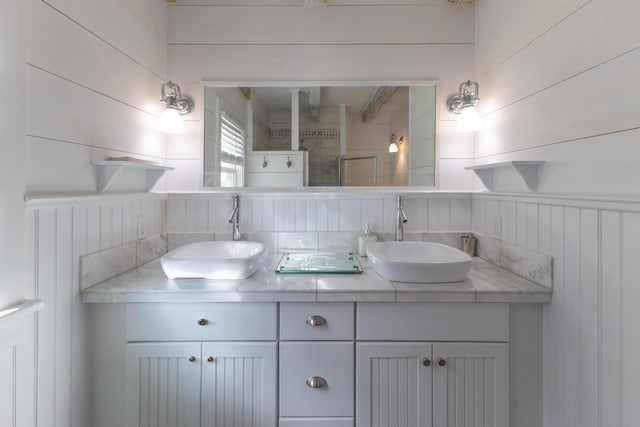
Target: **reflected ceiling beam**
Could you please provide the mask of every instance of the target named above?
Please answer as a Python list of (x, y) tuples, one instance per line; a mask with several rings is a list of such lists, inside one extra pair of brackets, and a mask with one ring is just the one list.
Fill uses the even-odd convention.
[(320, 122), (321, 93), (321, 87), (316, 86), (314, 87), (309, 87), (301, 90), (301, 94), (304, 94), (308, 97), (309, 107), (307, 111), (309, 120), (314, 123)]
[(380, 110), (383, 106), (399, 88), (398, 86), (384, 86), (378, 88), (367, 104), (366, 104), (361, 113), (361, 119), (363, 123), (367, 123), (372, 121), (376, 116)]

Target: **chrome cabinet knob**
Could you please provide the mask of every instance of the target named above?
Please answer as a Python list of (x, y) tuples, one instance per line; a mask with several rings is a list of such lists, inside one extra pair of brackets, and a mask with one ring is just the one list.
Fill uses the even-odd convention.
[(195, 356), (191, 356), (188, 358), (189, 362), (194, 362), (196, 361), (196, 357)]
[(446, 359), (442, 358), (443, 357), (438, 357), (437, 360), (438, 365), (442, 367), (446, 365)]
[(430, 359), (426, 357), (422, 359), (422, 364), (426, 367), (430, 367), (432, 363)]
[(325, 387), (327, 384), (326, 380), (324, 378), (317, 376), (312, 376), (314, 377), (309, 377), (306, 381), (306, 385), (311, 388), (315, 388), (313, 389)]
[(327, 322), (325, 318), (321, 316), (317, 315), (313, 315), (306, 319), (306, 323), (311, 326), (322, 326), (327, 324)]
[(205, 318), (201, 318), (197, 320), (197, 324), (201, 326), (204, 326), (208, 324), (210, 322)]
[(210, 356), (207, 358), (207, 362), (211, 363), (215, 361), (215, 358), (211, 356)]

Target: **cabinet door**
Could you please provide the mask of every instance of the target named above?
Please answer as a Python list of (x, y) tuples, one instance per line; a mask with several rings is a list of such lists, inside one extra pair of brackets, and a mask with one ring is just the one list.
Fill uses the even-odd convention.
[(199, 343), (135, 343), (127, 345), (126, 378), (126, 427), (200, 427), (200, 384), (201, 368)]
[(358, 343), (357, 347), (356, 364), (356, 427), (431, 427), (431, 406), (432, 402), (431, 385), (432, 377), (431, 354), (431, 344), (419, 343)]
[(433, 388), (434, 400), (433, 415), (434, 427), (508, 427), (508, 345), (503, 343), (435, 343), (433, 347)]
[(276, 369), (276, 343), (251, 343), (217, 342), (203, 344), (202, 405), (202, 425), (208, 427), (276, 427), (276, 400), (277, 392)]

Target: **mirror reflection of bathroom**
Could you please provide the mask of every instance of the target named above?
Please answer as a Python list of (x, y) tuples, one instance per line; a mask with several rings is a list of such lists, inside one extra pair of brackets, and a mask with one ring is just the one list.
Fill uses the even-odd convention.
[(435, 85), (417, 85), (413, 86), (339, 86), (277, 87), (271, 86), (249, 87), (205, 87), (204, 148), (204, 187), (211, 187), (396, 186), (434, 186), (435, 171)]

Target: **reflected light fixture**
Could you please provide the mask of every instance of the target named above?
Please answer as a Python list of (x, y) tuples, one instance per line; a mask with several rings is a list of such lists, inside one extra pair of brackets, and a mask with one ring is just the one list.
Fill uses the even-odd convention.
[(458, 94), (451, 97), (447, 100), (447, 110), (452, 113), (459, 114), (456, 125), (457, 132), (471, 132), (480, 129), (482, 124), (480, 116), (474, 105), (479, 99), (478, 95), (479, 91), (479, 86), (477, 82), (469, 80), (460, 84)]
[(194, 105), (193, 99), (188, 96), (182, 96), (180, 86), (170, 81), (162, 85), (161, 92), (162, 96), (161, 101), (165, 104), (166, 108), (160, 118), (160, 130), (169, 133), (180, 133), (184, 132), (184, 126), (182, 116), (193, 111)]
[(388, 149), (389, 153), (396, 153), (400, 150), (399, 149), (398, 145), (402, 145), (404, 137), (402, 135), (397, 141), (395, 133), (392, 133), (390, 137), (390, 142), (389, 147)]

